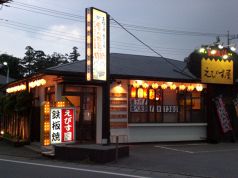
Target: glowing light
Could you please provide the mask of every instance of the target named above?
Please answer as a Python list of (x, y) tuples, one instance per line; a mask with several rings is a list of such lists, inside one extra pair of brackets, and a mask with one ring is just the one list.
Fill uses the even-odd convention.
[(205, 51), (205, 48), (200, 48), (199, 51), (201, 53), (205, 53), (206, 49)]
[(203, 90), (203, 86), (200, 84), (199, 83), (196, 87), (196, 90), (200, 92), (201, 91)]
[(211, 50), (211, 54), (214, 55), (215, 55), (217, 51), (215, 50)]
[(56, 102), (56, 107), (65, 107), (65, 102), (63, 101), (60, 101)]
[(44, 122), (44, 130), (45, 132), (49, 132), (50, 130), (50, 123), (48, 122)]
[(186, 87), (185, 85), (180, 85), (179, 88), (179, 90), (183, 91), (184, 89), (185, 91)]
[(0, 133), (2, 134), (0, 135), (4, 135), (4, 131), (2, 129)]
[(170, 86), (174, 83), (172, 82), (166, 82), (167, 84), (167, 86)]
[(149, 98), (150, 100), (154, 100), (155, 96), (155, 90), (154, 89), (150, 89), (149, 92)]
[(132, 87), (131, 90), (131, 97), (134, 98), (136, 97), (136, 88)]
[(233, 46), (231, 46), (230, 49), (232, 51), (236, 51), (236, 48)]
[(143, 88), (139, 88), (138, 91), (138, 98), (143, 98)]
[(224, 54), (226, 55), (223, 55), (223, 59), (228, 59), (228, 55)]
[(8, 93), (12, 93), (20, 91), (26, 90), (26, 85), (25, 84), (22, 84), (12, 87), (6, 89), (7, 94)]
[(170, 85), (170, 89), (173, 90), (177, 89), (176, 88), (176, 86), (177, 85), (174, 84)]
[(136, 81), (133, 82), (133, 87), (136, 88), (138, 88), (140, 86), (138, 82)]
[(142, 87), (146, 89), (146, 87), (147, 89), (149, 85), (148, 84), (148, 83), (144, 83), (143, 82)]
[(161, 87), (163, 90), (166, 89), (167, 89), (167, 85), (166, 84), (162, 84)]
[(44, 107), (44, 114), (47, 115), (50, 113), (50, 103), (49, 102), (45, 102)]
[(157, 89), (159, 85), (157, 84), (159, 83), (153, 83), (152, 86), (153, 89)]
[(147, 89), (145, 87), (143, 90), (143, 97), (146, 98), (147, 98)]
[(46, 80), (44, 79), (40, 79), (38, 80), (34, 80), (36, 81), (29, 82), (29, 88), (33, 88), (45, 85), (46, 84)]
[(194, 90), (194, 86), (193, 85), (189, 85), (187, 88), (188, 91), (193, 91)]
[(219, 49), (223, 49), (223, 45), (221, 44), (219, 44), (218, 47)]

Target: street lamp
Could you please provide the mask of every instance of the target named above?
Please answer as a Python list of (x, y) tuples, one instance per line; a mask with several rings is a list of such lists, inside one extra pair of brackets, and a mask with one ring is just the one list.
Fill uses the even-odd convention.
[(3, 65), (7, 66), (7, 76), (6, 83), (9, 83), (9, 67), (7, 62), (3, 62)]

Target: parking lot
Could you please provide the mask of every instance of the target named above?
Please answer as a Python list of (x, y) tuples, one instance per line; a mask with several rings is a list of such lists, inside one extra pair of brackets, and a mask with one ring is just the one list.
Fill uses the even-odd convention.
[(189, 177), (203, 177), (226, 178), (231, 178), (238, 177), (238, 143), (221, 143), (217, 144), (201, 143), (181, 143), (177, 144), (156, 144), (136, 145), (132, 145), (131, 148), (130, 157), (121, 160), (117, 163), (111, 163), (107, 165), (114, 166), (118, 166), (148, 171), (148, 170), (158, 172), (170, 173), (176, 175), (185, 175)]

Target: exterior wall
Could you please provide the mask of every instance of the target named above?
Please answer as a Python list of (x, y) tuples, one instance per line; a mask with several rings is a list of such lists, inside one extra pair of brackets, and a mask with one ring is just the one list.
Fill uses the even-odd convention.
[(97, 104), (96, 109), (96, 142), (97, 144), (101, 144), (102, 142), (102, 87), (97, 87), (97, 97), (96, 106)]
[(207, 134), (206, 129), (207, 131), (207, 125), (206, 123), (186, 124), (179, 123), (171, 124), (173, 123), (167, 124), (159, 123), (161, 124), (129, 124), (129, 133), (128, 142), (152, 142), (183, 141), (193, 141), (206, 140)]
[(117, 81), (110, 85), (110, 113), (111, 141), (114, 144), (116, 140), (116, 136), (118, 136), (119, 140), (120, 143), (124, 143), (128, 141), (128, 81), (126, 80), (117, 80)]
[[(177, 121), (170, 116), (177, 116), (177, 113), (166, 113), (165, 116), (166, 122), (169, 122), (171, 120), (172, 123), (130, 123), (128, 122), (129, 112), (129, 93), (128, 89), (129, 81), (127, 80), (117, 80), (111, 84), (110, 93), (110, 108), (111, 142), (115, 143), (117, 135), (119, 139), (119, 143), (123, 143), (128, 142), (132, 143), (147, 142), (187, 141), (192, 141), (207, 140), (207, 123), (173, 123)], [(178, 100), (174, 100), (176, 96), (170, 94), (170, 89), (166, 89), (167, 93), (163, 96), (167, 98), (166, 102), (172, 103), (176, 105)]]

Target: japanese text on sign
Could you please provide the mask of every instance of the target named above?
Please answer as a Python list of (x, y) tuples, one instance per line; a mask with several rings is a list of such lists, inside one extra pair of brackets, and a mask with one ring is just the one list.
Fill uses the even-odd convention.
[(203, 58), (201, 62), (201, 79), (203, 83), (208, 83), (227, 84), (233, 84), (233, 61), (228, 61), (220, 60), (222, 61), (216, 60), (205, 59)]
[(74, 113), (75, 113), (73, 108), (53, 108), (50, 113), (51, 125), (51, 134), (50, 136), (51, 140), (51, 144), (56, 144), (66, 142), (70, 142), (74, 141)]
[(225, 133), (231, 130), (232, 130), (232, 128), (230, 120), (228, 114), (226, 110), (225, 105), (223, 101), (221, 96), (220, 96), (215, 99), (215, 103), (217, 111), (218, 116), (220, 123), (220, 124), (222, 128), (223, 133)]
[(107, 14), (104, 12), (100, 11), (96, 9), (93, 9), (93, 79), (97, 80), (101, 80), (106, 81), (107, 77), (106, 78), (107, 74)]

